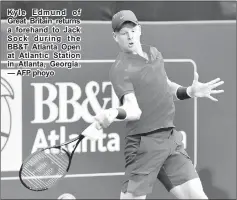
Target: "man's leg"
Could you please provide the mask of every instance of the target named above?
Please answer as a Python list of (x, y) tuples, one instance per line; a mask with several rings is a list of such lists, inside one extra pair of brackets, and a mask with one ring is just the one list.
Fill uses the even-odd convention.
[[(161, 167), (167, 158), (170, 152), (168, 145), (165, 139), (159, 138), (160, 134), (153, 134), (148, 136), (144, 135), (130, 136), (126, 137), (125, 144), (125, 163), (126, 161), (125, 170), (125, 174), (120, 197), (122, 199), (145, 199), (147, 194), (151, 193), (153, 186), (156, 181), (156, 178)], [(165, 133), (162, 133), (164, 136), (168, 135), (168, 133), (165, 135)]]
[(160, 171), (158, 175), (158, 179), (162, 182), (168, 191), (170, 192), (179, 199), (208, 199), (205, 193), (204, 193), (202, 185), (199, 177), (190, 159), (185, 155), (181, 153), (178, 153), (171, 155), (165, 162)]
[(195, 179), (190, 180), (180, 185), (176, 186), (170, 190), (171, 193), (179, 199), (208, 199), (208, 198), (204, 192), (203, 189), (201, 182), (199, 178), (195, 178)]
[(162, 182), (168, 191), (169, 191), (178, 198), (183, 199), (208, 199), (203, 190), (201, 182), (192, 162), (186, 151), (184, 150), (184, 146), (182, 142), (182, 135), (179, 131), (174, 130), (170, 138), (170, 141), (173, 145), (170, 156), (166, 160), (163, 165), (158, 175), (158, 179)]

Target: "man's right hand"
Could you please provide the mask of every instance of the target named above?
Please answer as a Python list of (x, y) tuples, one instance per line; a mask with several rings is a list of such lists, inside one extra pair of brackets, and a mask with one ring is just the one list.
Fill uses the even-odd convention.
[(109, 127), (112, 122), (114, 122), (118, 114), (118, 110), (114, 108), (110, 108), (110, 109), (103, 110), (96, 115), (95, 117), (95, 121), (98, 122), (97, 128), (99, 129), (102, 128), (100, 127), (105, 128)]

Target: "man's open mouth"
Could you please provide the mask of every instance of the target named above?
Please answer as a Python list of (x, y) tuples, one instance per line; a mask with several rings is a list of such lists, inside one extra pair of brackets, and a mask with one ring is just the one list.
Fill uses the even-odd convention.
[(128, 46), (130, 48), (134, 45), (133, 41), (132, 43), (131, 41)]

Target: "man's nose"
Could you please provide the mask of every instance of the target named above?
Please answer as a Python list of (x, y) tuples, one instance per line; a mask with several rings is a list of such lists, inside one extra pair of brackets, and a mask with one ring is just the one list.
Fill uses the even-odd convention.
[(133, 37), (133, 33), (132, 32), (128, 32), (127, 37), (129, 38), (127, 39), (132, 39)]

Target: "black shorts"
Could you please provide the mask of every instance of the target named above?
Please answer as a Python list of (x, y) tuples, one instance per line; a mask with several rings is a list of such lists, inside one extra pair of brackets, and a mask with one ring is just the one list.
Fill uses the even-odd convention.
[(127, 136), (125, 139), (125, 152), (124, 150), (126, 166), (125, 167), (125, 179), (123, 183), (122, 190), (124, 193), (128, 192), (138, 196), (145, 195), (152, 192), (153, 186), (157, 178), (161, 181), (168, 191), (169, 191), (174, 187), (182, 184), (189, 180), (199, 177), (190, 158), (184, 148), (182, 141), (183, 137), (181, 133), (172, 128), (168, 128), (166, 129), (160, 129), (156, 131), (150, 133), (137, 135)]

